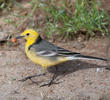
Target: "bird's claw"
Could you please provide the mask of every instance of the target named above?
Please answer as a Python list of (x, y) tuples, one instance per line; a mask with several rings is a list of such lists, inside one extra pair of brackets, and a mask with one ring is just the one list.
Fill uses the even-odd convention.
[(41, 87), (48, 86), (49, 87), (53, 84), (58, 84), (62, 82), (48, 82), (50, 83), (46, 83), (39, 86)]
[(28, 79), (32, 80), (30, 79), (33, 77), (30, 76), (26, 77), (20, 80), (17, 80), (23, 82), (28, 80)]
[(20, 80), (19, 81), (23, 82), (29, 79), (32, 80), (32, 78), (45, 75), (45, 73), (36, 75), (28, 76)]

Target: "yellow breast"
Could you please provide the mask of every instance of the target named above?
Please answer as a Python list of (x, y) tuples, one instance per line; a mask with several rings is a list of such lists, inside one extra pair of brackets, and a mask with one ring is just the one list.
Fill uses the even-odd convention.
[(32, 50), (30, 50), (26, 52), (27, 56), (35, 63), (41, 65), (41, 66), (46, 68), (57, 64), (61, 63), (65, 61), (66, 61), (68, 60), (62, 57), (61, 59), (59, 56), (59, 58), (55, 60), (51, 60), (50, 58), (46, 57), (42, 57), (37, 55), (36, 52), (30, 51)]
[(30, 46), (26, 45), (25, 50), (27, 55), (29, 59), (33, 61), (35, 64), (39, 64), (40, 65), (46, 69), (48, 67), (56, 65), (63, 62), (67, 61), (67, 59), (63, 57), (60, 57), (54, 60), (50, 59), (52, 58), (42, 56), (38, 56), (37, 54), (38, 53), (34, 51), (36, 50), (28, 50), (28, 47)]

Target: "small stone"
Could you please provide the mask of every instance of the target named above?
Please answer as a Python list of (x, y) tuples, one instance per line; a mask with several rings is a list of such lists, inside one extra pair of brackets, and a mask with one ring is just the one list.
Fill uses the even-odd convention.
[(100, 68), (96, 68), (96, 72), (99, 72), (100, 70)]
[(8, 35), (6, 32), (0, 32), (0, 41), (5, 39), (9, 36)]

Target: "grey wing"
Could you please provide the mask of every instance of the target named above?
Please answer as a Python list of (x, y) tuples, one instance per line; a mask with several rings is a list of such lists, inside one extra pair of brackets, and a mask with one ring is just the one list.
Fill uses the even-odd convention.
[(34, 49), (39, 56), (51, 57), (60, 56), (75, 56), (80, 54), (81, 53), (72, 52), (63, 48), (56, 46), (53, 44), (52, 44), (45, 40), (42, 40), (39, 44), (35, 44), (31, 47), (33, 48), (34, 48)]
[(57, 51), (56, 52), (61, 55), (69, 56), (73, 56), (81, 54), (79, 53), (70, 51), (63, 48), (57, 47)]

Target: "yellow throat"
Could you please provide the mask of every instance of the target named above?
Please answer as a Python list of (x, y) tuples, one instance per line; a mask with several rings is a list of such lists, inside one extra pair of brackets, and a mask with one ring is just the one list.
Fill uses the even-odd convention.
[(26, 41), (26, 43), (25, 48), (27, 52), (27, 48), (35, 42), (39, 35), (35, 30), (31, 29), (28, 29), (24, 31), (21, 35), (22, 37), (23, 35)]

